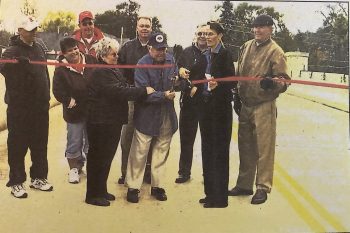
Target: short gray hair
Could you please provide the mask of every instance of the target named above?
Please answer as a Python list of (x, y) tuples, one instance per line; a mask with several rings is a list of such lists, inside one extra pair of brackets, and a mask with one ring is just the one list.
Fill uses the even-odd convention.
[(95, 49), (96, 53), (96, 57), (99, 58), (106, 57), (111, 49), (116, 49), (117, 53), (118, 51), (120, 46), (117, 40), (111, 38), (105, 37), (104, 37), (97, 43), (93, 46)]

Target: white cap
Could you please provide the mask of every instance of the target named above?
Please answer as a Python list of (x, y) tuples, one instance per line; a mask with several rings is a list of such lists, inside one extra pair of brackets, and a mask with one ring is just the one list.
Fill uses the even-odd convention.
[(24, 16), (22, 20), (20, 22), (18, 26), (18, 28), (22, 28), (27, 31), (31, 31), (36, 28), (40, 26), (39, 22), (32, 16)]

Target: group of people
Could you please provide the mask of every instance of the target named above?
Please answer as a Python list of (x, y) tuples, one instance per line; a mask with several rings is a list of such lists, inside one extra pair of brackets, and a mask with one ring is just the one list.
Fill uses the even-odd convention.
[[(253, 195), (254, 178), (256, 191), (250, 203), (259, 204), (265, 202), (272, 187), (277, 113), (275, 99), (288, 88), (282, 79), (288, 79), (286, 61), (283, 51), (271, 38), (274, 20), (268, 15), (258, 15), (252, 23), (255, 38), (247, 42), (241, 47), (237, 69), (235, 69), (231, 53), (224, 46), (222, 39), (225, 30), (219, 22), (209, 22), (197, 27), (192, 45), (185, 49), (176, 61), (168, 51), (167, 38), (163, 33), (152, 33), (152, 20), (148, 17), (138, 17), (136, 37), (120, 47), (116, 40), (106, 37), (94, 24), (94, 16), (89, 10), (79, 13), (79, 29), (70, 37), (63, 38), (60, 42), (61, 53), (53, 77), (53, 95), (63, 106), (63, 117), (67, 124), (67, 143), (65, 153), (69, 166), (68, 181), (75, 184), (80, 182), (80, 177), (86, 162), (87, 183), (85, 203), (99, 206), (108, 206), (116, 197), (107, 191), (107, 181), (112, 161), (120, 140), (122, 152), (121, 175), (117, 183), (127, 185), (127, 202), (139, 203), (139, 192), (143, 182), (151, 184), (150, 195), (160, 201), (167, 201), (167, 196), (164, 186), (164, 169), (169, 153), (172, 137), (178, 128), (178, 121), (174, 106), (175, 91), (181, 91), (179, 125), (181, 147), (178, 176), (174, 182), (180, 184), (190, 181), (193, 155), (193, 147), (198, 127), (200, 128), (204, 186), (204, 197), (198, 201), (206, 208), (223, 208), (228, 206), (228, 196)], [(0, 63), (0, 72), (5, 76), (6, 88), (5, 100), (7, 106), (9, 180), (7, 184), (15, 198), (26, 198), (28, 195), (24, 185), (26, 178), (24, 158), (29, 147), (31, 152), (30, 187), (44, 191), (53, 191), (53, 186), (47, 181), (48, 169), (47, 152), (48, 132), (49, 92), (50, 84), (47, 66), (31, 64), (30, 61), (46, 61), (44, 51), (35, 41), (38, 23), (33, 17), (26, 17), (18, 27), (18, 35), (11, 38), (10, 45), (2, 56), (7, 59), (16, 59), (18, 63)], [(229, 155), (233, 120), (232, 102), (239, 118), (238, 141), (240, 168), (236, 186), (229, 191)], [(236, 76), (261, 77), (261, 80), (217, 82), (215, 78)], [(116, 64), (124, 65), (141, 65), (135, 68), (119, 69), (112, 66)], [(198, 84), (192, 84), (192, 80), (208, 80)], [(97, 67), (85, 66), (97, 63)]]

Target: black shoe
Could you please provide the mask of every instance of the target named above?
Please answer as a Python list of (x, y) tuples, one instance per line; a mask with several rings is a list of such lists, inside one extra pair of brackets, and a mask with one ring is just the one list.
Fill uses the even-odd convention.
[(267, 199), (267, 192), (265, 190), (261, 189), (257, 189), (256, 192), (252, 198), (251, 203), (252, 204), (260, 204), (264, 203)]
[(180, 175), (178, 176), (180, 177), (176, 178), (175, 183), (184, 183), (190, 180), (190, 176), (184, 176)]
[(229, 205), (228, 204), (227, 202), (223, 203), (209, 202), (205, 202), (207, 203), (204, 203), (203, 207), (206, 208), (225, 208)]
[(167, 200), (167, 196), (164, 189), (163, 188), (153, 187), (151, 189), (151, 195), (155, 197), (157, 200), (161, 201), (165, 201)]
[(206, 196), (205, 198), (203, 198), (199, 199), (199, 203), (202, 204), (204, 204), (208, 202), (208, 200)]
[(139, 198), (138, 193), (141, 192), (137, 189), (134, 189), (128, 188), (127, 197), (127, 201), (133, 203), (137, 203), (139, 202)]
[(105, 196), (105, 198), (109, 201), (114, 201), (116, 198), (114, 195), (107, 192)]
[(121, 176), (118, 180), (118, 184), (124, 184), (125, 182), (125, 176)]
[(240, 188), (236, 186), (237, 187), (235, 187), (228, 191), (228, 196), (244, 196), (253, 195), (253, 190), (249, 190)]
[(109, 206), (110, 204), (110, 202), (105, 198), (86, 198), (85, 201), (88, 204), (99, 206)]

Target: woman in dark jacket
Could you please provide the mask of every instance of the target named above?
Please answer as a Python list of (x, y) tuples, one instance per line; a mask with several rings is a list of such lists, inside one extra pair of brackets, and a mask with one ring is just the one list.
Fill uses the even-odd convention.
[[(202, 150), (203, 170), (205, 198), (201, 199), (199, 203), (203, 203), (205, 208), (223, 208), (228, 206), (228, 198), (227, 194), (228, 190), (229, 172), (229, 151), (232, 129), (232, 107), (231, 102), (233, 99), (232, 89), (236, 86), (236, 82), (223, 82), (219, 83), (211, 81), (207, 84), (205, 84), (202, 93), (202, 98), (199, 123), (201, 128)], [(223, 47), (221, 40), (224, 30), (221, 25), (215, 22), (209, 22), (206, 35), (208, 50), (205, 54), (208, 63), (206, 69), (206, 79), (227, 77), (235, 75), (233, 60), (230, 52)]]
[(81, 170), (84, 164), (85, 156), (88, 151), (88, 144), (86, 128), (87, 108), (88, 93), (87, 86), (87, 79), (91, 74), (93, 69), (80, 66), (69, 66), (68, 64), (82, 64), (80, 65), (96, 63), (96, 59), (92, 56), (82, 54), (79, 50), (77, 42), (75, 39), (68, 37), (62, 39), (60, 42), (60, 46), (62, 54), (58, 59), (60, 63), (66, 63), (68, 66), (58, 66), (55, 70), (53, 80), (53, 94), (58, 101), (62, 103), (63, 111), (63, 117), (67, 124), (67, 142), (65, 154), (70, 168), (68, 179), (69, 183), (79, 183)]
[[(128, 86), (126, 80), (118, 69), (105, 67), (95, 69), (91, 77), (88, 81), (89, 100), (87, 128), (89, 143), (89, 152), (87, 160), (87, 189), (85, 202), (89, 204), (101, 206), (109, 206), (111, 200), (115, 200), (115, 196), (107, 192), (107, 180), (111, 164), (119, 142), (122, 125), (127, 123), (128, 115), (128, 100), (137, 100), (145, 97), (155, 91), (150, 87), (143, 87), (137, 88)], [(103, 38), (96, 46), (96, 53), (100, 64), (116, 64), (117, 62), (119, 45), (117, 41), (109, 38)]]

